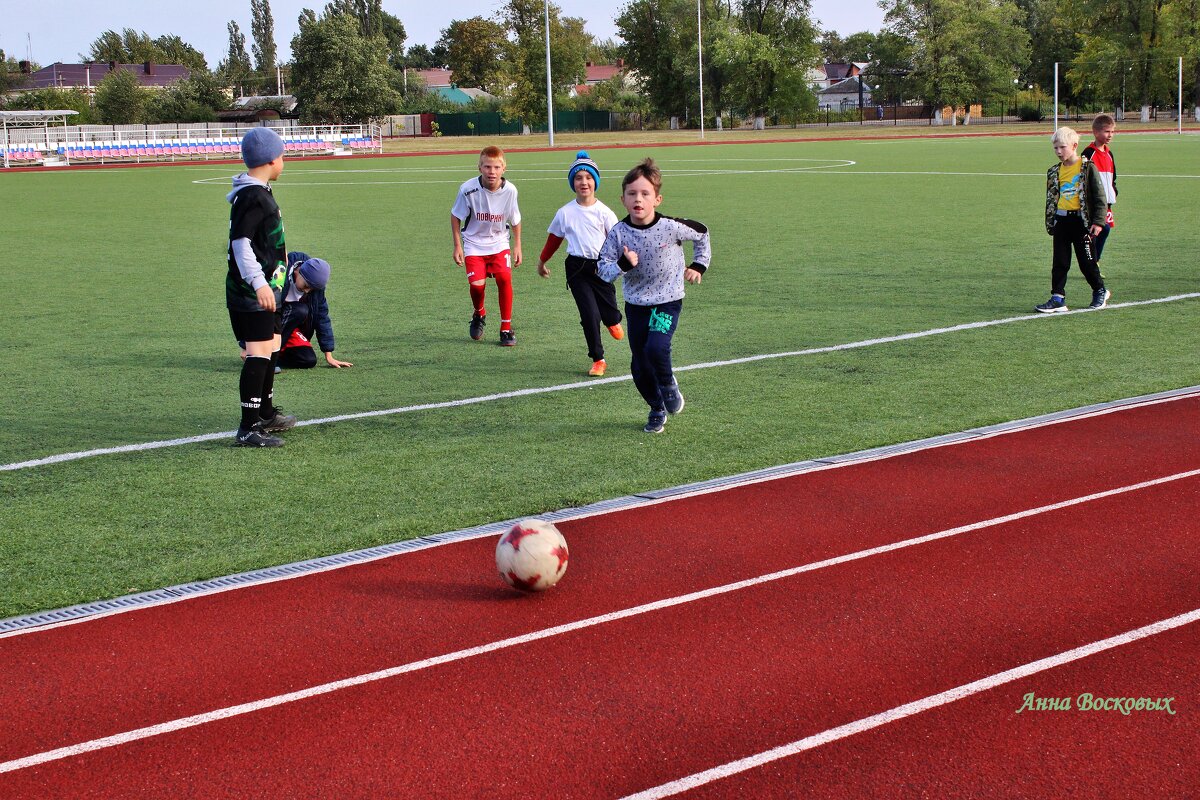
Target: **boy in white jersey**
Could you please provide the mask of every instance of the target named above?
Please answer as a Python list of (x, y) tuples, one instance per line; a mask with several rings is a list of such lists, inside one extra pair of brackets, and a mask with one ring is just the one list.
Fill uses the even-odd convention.
[[(479, 158), (479, 176), (461, 185), (452, 209), (453, 258), (456, 264), (466, 269), (474, 312), (469, 328), (471, 339), (482, 339), (486, 312), (484, 306), (486, 278), (493, 277), (497, 285), (501, 318), (500, 345), (513, 347), (516, 343), (511, 323), (513, 299), (512, 268), (522, 263), (521, 222), (516, 187), (502, 177), (506, 168), (504, 153), (499, 147), (490, 146), (483, 149)], [(510, 253), (508, 227), (513, 231), (513, 246)]]
[[(644, 431), (648, 433), (662, 433), (668, 415), (682, 412), (684, 400), (673, 373), (671, 354), (672, 339), (677, 328), (685, 293), (685, 283), (699, 284), (711, 261), (710, 237), (707, 228), (697, 221), (666, 217), (656, 211), (661, 201), (662, 174), (652, 159), (646, 159), (627, 173), (622, 184), (622, 202), (629, 215), (611, 229), (601, 250), (598, 275), (609, 282), (623, 276), (628, 337), (632, 356), (631, 370), (634, 384), (651, 409)], [(693, 260), (688, 264), (682, 245), (684, 241), (693, 241)]]
[(568, 182), (576, 194), (576, 199), (560, 208), (549, 226), (547, 242), (540, 255), (537, 270), (542, 277), (549, 277), (550, 272), (545, 265), (565, 239), (568, 246), (566, 265), (566, 281), (578, 307), (589, 355), (593, 362), (589, 376), (604, 376), (606, 367), (599, 326), (602, 321), (615, 340), (625, 338), (621, 325), (622, 315), (617, 305), (614, 285), (599, 278), (597, 271), (599, 253), (608, 233), (617, 222), (617, 217), (595, 194), (600, 182), (598, 167), (585, 151), (579, 151), (568, 172)]

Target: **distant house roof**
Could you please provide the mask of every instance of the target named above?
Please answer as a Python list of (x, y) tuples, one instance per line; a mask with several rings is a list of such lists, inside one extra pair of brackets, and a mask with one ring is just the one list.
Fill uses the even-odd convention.
[(31, 74), (28, 79), (20, 88), (25, 89), (64, 88), (95, 88), (113, 69), (122, 69), (135, 74), (141, 86), (160, 88), (167, 87), (190, 76), (190, 70), (185, 66), (145, 62), (140, 64), (90, 63), (67, 64), (56, 62)]
[(623, 59), (618, 59), (614, 64), (595, 64), (589, 61), (585, 65), (585, 83), (589, 85), (593, 85), (610, 79), (626, 71), (626, 69)]
[(472, 99), (483, 99), (494, 100), (498, 98), (496, 96), (480, 88), (463, 88), (459, 90)]
[(409, 70), (409, 73), (418, 76), (428, 89), (434, 89), (451, 86), (451, 71), (447, 69), (434, 68), (432, 69), (425, 69)]
[(818, 95), (837, 94), (845, 94), (852, 93), (857, 95), (861, 82), (864, 93), (869, 94), (872, 89), (871, 86), (862, 82), (860, 77), (856, 76), (847, 78), (819, 91)]
[(440, 86), (433, 88), (435, 92), (444, 98), (452, 102), (462, 105), (468, 104), (472, 98), (466, 91), (450, 86)]
[(284, 113), (292, 113), (296, 108), (298, 104), (297, 98), (293, 95), (274, 95), (272, 96), (243, 96), (233, 101), (232, 108), (237, 109), (255, 109), (263, 106), (280, 107)]
[(856, 64), (852, 63), (829, 62), (823, 65), (823, 70), (828, 80), (835, 82), (840, 81), (857, 74), (862, 71)]

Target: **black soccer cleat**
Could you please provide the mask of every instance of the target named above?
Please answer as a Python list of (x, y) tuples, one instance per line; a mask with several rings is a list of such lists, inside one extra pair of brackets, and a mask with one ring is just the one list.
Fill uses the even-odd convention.
[(480, 340), (483, 336), (484, 329), (486, 322), (485, 316), (476, 312), (473, 315), (469, 327), (469, 335), (474, 340)]
[(649, 414), (647, 422), (643, 429), (645, 433), (659, 433), (663, 432), (667, 415), (665, 410), (652, 410)]
[(661, 393), (667, 412), (672, 415), (678, 414), (683, 410), (685, 403), (684, 398), (680, 392), (676, 384), (672, 389), (664, 390)]
[(274, 447), (280, 447), (284, 445), (284, 439), (274, 436), (262, 429), (261, 424), (257, 423), (248, 429), (239, 427), (235, 437), (234, 447), (255, 447), (259, 448)]
[(273, 407), (271, 411), (271, 417), (260, 419), (259, 426), (266, 432), (272, 432), (285, 431), (294, 427), (297, 422), (297, 417), (290, 415), (286, 415), (280, 407)]
[(511, 330), (501, 330), (499, 336), (499, 344), (502, 346), (511, 347), (516, 345), (515, 333)]

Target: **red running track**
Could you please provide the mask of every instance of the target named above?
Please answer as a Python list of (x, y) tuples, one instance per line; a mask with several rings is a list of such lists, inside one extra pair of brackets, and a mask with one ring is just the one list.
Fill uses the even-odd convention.
[[(511, 594), (493, 579), (491, 539), (468, 541), (322, 573), (0, 639), (0, 762), (0, 797), (156, 797), (505, 796), (620, 797), (747, 757), (1041, 659), (1200, 608), (1200, 544), (1194, 535), (1200, 504), (1200, 476), (1182, 478), (303, 699), (14, 770), (16, 759), (369, 673), (809, 563), (1199, 469), (1200, 401), (1193, 397), (562, 523), (573, 556), (564, 584), (534, 599)], [(706, 784), (695, 796), (1051, 796), (1070, 786), (1077, 796), (1185, 795), (1197, 785), (1197, 625), (1189, 625), (983, 692), (967, 699)], [(1030, 690), (1041, 696), (1176, 696), (1175, 713), (1015, 712)]]

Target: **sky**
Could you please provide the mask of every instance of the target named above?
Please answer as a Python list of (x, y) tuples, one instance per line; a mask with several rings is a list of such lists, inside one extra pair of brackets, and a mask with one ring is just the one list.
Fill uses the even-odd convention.
[[(56, 62), (77, 63), (103, 31), (130, 28), (154, 37), (173, 33), (205, 54), (210, 70), (223, 60), (228, 47), (227, 22), (236, 20), (247, 41), (247, 53), (251, 53), (250, 0), (203, 0), (197, 3), (178, 0), (124, 0), (111, 6), (96, 0), (42, 0), (34, 5), (15, 0), (0, 0), (0, 10), (14, 12), (23, 7), (27, 13), (9, 13), (0, 31), (0, 47), (6, 55), (24, 60), (31, 52), (32, 60), (43, 66)], [(503, 4), (503, 0), (457, 0), (452, 4), (383, 0), (383, 9), (402, 20), (408, 35), (407, 44), (433, 44), (452, 20), (478, 16), (491, 17)], [(813, 11), (822, 28), (846, 35), (864, 30), (879, 31), (883, 15), (875, 0), (812, 0)], [(617, 38), (614, 20), (628, 0), (552, 0), (568, 16), (585, 18), (587, 31), (599, 39)], [(296, 34), (299, 12), (306, 7), (319, 12), (328, 0), (270, 0), (280, 60), (289, 60), (291, 38)]]

